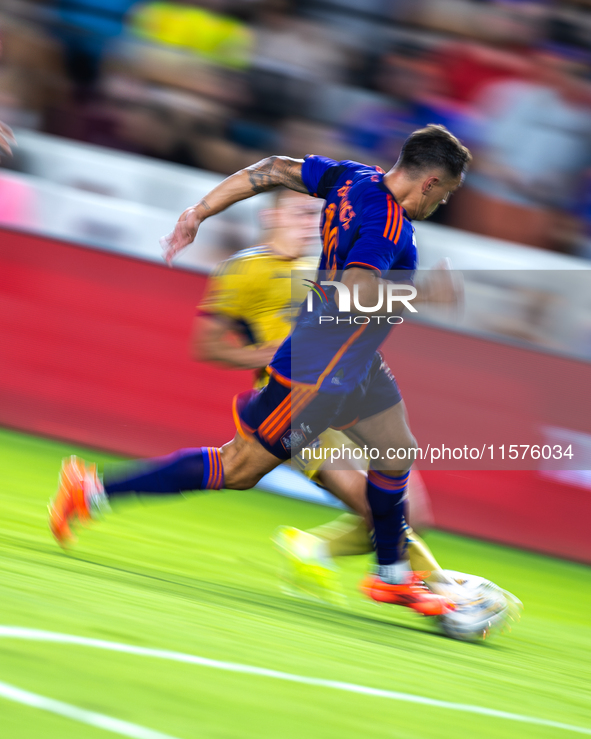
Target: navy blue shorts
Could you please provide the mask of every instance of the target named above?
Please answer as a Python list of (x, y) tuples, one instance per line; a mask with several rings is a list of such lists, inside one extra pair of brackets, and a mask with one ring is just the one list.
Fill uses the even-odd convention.
[(354, 390), (346, 394), (318, 393), (312, 385), (289, 384), (286, 380), (272, 375), (268, 384), (260, 390), (249, 391), (235, 398), (234, 413), (235, 420), (240, 433), (254, 435), (265, 449), (278, 458), (285, 460), (295, 455), (329, 427), (341, 430), (354, 426), (356, 422), (377, 414), (401, 402), (401, 395), (391, 370), (378, 352), (376, 352), (369, 373)]

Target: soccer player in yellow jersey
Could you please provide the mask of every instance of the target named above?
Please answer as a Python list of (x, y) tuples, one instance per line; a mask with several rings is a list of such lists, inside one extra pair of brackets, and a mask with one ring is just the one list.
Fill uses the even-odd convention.
[[(302, 194), (287, 190), (274, 193), (273, 205), (262, 213), (265, 243), (242, 251), (218, 265), (210, 276), (195, 324), (193, 343), (195, 357), (232, 367), (255, 370), (255, 387), (261, 387), (269, 380), (265, 368), (278, 346), (290, 332), (293, 309), (301, 304), (307, 291), (303, 280), (292, 279), (293, 270), (315, 269), (315, 261), (304, 257), (316, 236), (318, 208), (314, 201)], [(274, 542), (287, 560), (290, 584), (333, 599), (338, 586), (332, 557), (370, 553), (374, 549), (370, 538), (371, 518), (365, 495), (365, 469), (350, 462), (348, 468), (341, 459), (338, 465), (331, 465), (330, 460), (303, 460), (300, 454), (295, 465), (310, 479), (321, 484), (353, 510), (356, 514), (345, 514), (334, 521), (307, 533), (291, 527), (282, 527), (275, 533)], [(432, 573), (427, 579), (437, 579), (440, 568), (425, 543), (408, 528), (409, 556), (413, 569)], [(419, 474), (414, 472), (409, 487), (410, 519), (421, 519), (421, 509), (428, 509), (428, 500)], [(354, 445), (342, 432), (330, 429), (319, 436), (318, 444), (327, 448)]]
[(304, 259), (317, 235), (318, 206), (316, 202), (301, 194), (286, 190), (281, 190), (273, 194), (273, 206), (261, 213), (262, 224), (265, 232), (265, 243), (242, 251), (217, 266), (211, 274), (199, 309), (194, 342), (196, 358), (212, 361), (231, 367), (256, 370), (257, 374), (255, 385), (260, 386), (266, 383), (268, 376), (264, 369), (291, 329), (292, 309), (304, 300), (307, 290), (302, 284), (300, 294), (292, 296), (292, 270), (296, 268), (314, 270), (318, 260)]

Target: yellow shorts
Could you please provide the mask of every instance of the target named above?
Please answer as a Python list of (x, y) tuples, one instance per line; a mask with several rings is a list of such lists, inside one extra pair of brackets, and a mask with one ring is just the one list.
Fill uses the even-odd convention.
[[(329, 428), (325, 431), (307, 448), (304, 457), (301, 452), (291, 461), (294, 468), (301, 472), (312, 481), (320, 484), (317, 478), (320, 469), (326, 459), (330, 460), (330, 454), (327, 450), (347, 448), (352, 451), (361, 449), (341, 431), (334, 430)], [(361, 456), (359, 459), (355, 459), (355, 463), (360, 469), (368, 469), (368, 460)], [(307, 449), (311, 449), (308, 453)]]

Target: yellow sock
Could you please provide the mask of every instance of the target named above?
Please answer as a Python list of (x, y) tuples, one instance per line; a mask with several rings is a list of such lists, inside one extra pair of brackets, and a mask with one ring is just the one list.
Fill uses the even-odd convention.
[[(346, 513), (331, 522), (307, 531), (326, 542), (327, 550), (331, 557), (352, 556), (370, 553), (375, 550), (364, 520), (355, 514)], [(407, 550), (412, 570), (431, 573), (425, 580), (439, 580), (438, 574), (441, 568), (427, 544), (408, 526), (407, 535)]]
[(330, 557), (350, 556), (364, 554), (372, 552), (374, 548), (367, 528), (363, 519), (355, 514), (346, 513), (330, 523), (317, 527), (307, 532), (324, 540)]
[(426, 579), (426, 581), (434, 580), (438, 580), (438, 572), (442, 569), (433, 554), (425, 542), (409, 527), (407, 534), (407, 553), (409, 557), (411, 567), (413, 571), (425, 571), (431, 573)]

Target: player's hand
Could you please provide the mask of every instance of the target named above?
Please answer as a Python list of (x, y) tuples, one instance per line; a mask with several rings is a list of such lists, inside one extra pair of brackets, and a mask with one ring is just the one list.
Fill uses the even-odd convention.
[(452, 271), (451, 262), (447, 257), (439, 261), (429, 272), (426, 281), (426, 301), (430, 304), (444, 304), (452, 306), (458, 306), (462, 304), (464, 295), (463, 279), (461, 273)]
[(203, 219), (199, 214), (197, 206), (192, 206), (184, 211), (179, 218), (172, 232), (160, 239), (160, 244), (163, 250), (163, 257), (170, 267), (175, 255), (185, 248), (194, 241), (199, 227)]
[(12, 153), (11, 146), (17, 144), (16, 140), (14, 136), (13, 132), (10, 127), (0, 121), (0, 147), (6, 154), (11, 155)]

